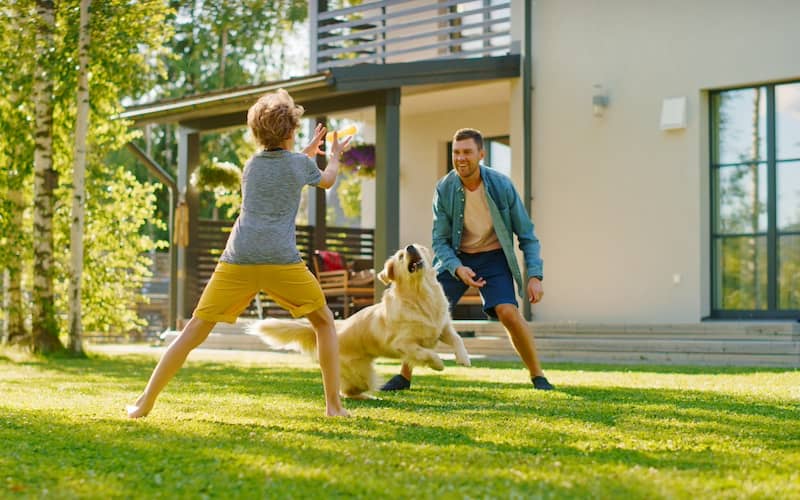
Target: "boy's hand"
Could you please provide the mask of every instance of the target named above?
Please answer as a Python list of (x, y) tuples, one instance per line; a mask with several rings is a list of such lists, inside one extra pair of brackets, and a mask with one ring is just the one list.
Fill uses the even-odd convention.
[(338, 159), (340, 154), (345, 150), (350, 143), (353, 136), (347, 137), (344, 141), (340, 142), (338, 140), (338, 132), (334, 130), (331, 145), (331, 158)]
[(312, 141), (301, 151), (310, 158), (313, 159), (318, 155), (324, 155), (325, 153), (320, 147), (328, 130), (321, 124), (317, 124)]

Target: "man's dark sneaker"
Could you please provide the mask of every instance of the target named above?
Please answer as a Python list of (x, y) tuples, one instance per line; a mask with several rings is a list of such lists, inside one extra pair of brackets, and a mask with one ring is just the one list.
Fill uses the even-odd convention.
[(543, 376), (536, 376), (531, 379), (535, 389), (542, 390), (553, 390), (556, 388)]
[(398, 374), (393, 377), (380, 388), (381, 391), (392, 391), (405, 390), (410, 388), (411, 382), (402, 375)]

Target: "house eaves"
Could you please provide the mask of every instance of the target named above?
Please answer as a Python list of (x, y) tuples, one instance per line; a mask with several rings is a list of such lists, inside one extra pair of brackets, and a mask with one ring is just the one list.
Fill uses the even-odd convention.
[(420, 61), (404, 63), (378, 64), (365, 64), (329, 69), (334, 91), (342, 92), (365, 91), (412, 86), (512, 78), (521, 76), (520, 54), (511, 54), (505, 56), (465, 59), (444, 59)]
[(200, 94), (174, 99), (163, 100), (148, 104), (137, 105), (126, 107), (125, 111), (119, 114), (119, 118), (133, 120), (137, 126), (149, 123), (175, 123), (215, 114), (225, 114), (248, 109), (260, 95), (283, 88), (292, 94), (304, 92), (322, 91), (326, 93), (331, 84), (330, 79), (330, 74), (326, 72), (307, 76), (246, 87), (242, 87)]
[(521, 77), (521, 62), (518, 53), (504, 56), (467, 59), (450, 59), (381, 64), (362, 64), (349, 67), (337, 67), (322, 73), (246, 87), (211, 92), (128, 107), (118, 117), (133, 121), (137, 127), (151, 123), (175, 123), (200, 131), (207, 131), (246, 124), (246, 111), (260, 95), (283, 88), (289, 92), (297, 103), (305, 107), (307, 115), (312, 116), (379, 104), (384, 100), (386, 91), (416, 86), (439, 86), (451, 84)]

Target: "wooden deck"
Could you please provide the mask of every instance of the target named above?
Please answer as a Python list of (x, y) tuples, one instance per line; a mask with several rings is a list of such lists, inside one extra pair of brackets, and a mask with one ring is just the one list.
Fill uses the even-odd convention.
[[(800, 322), (710, 322), (671, 325), (546, 323), (532, 322), (532, 326), (541, 360), (545, 363), (556, 362), (682, 365), (747, 366), (800, 368)], [(466, 347), (473, 359), (519, 360), (501, 325), (497, 322), (481, 321), (455, 321), (456, 327), (462, 334)], [(259, 350), (270, 350), (259, 339), (243, 333), (245, 326), (253, 320), (241, 319), (235, 325), (219, 324), (200, 348)], [(174, 337), (176, 332), (169, 332), (164, 336), (167, 343)], [(450, 352), (448, 346), (440, 345), (438, 350), (443, 353)]]

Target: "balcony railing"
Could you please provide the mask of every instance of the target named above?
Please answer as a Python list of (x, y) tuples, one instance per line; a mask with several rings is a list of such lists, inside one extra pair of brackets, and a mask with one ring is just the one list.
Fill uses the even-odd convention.
[(329, 68), (367, 63), (391, 63), (438, 59), (447, 59), (505, 55), (514, 51), (511, 35), (511, 6), (509, 0), (381, 0), (365, 2), (357, 6), (319, 12), (317, 2), (312, 1), (310, 7), (311, 63), (313, 72), (323, 71)]

